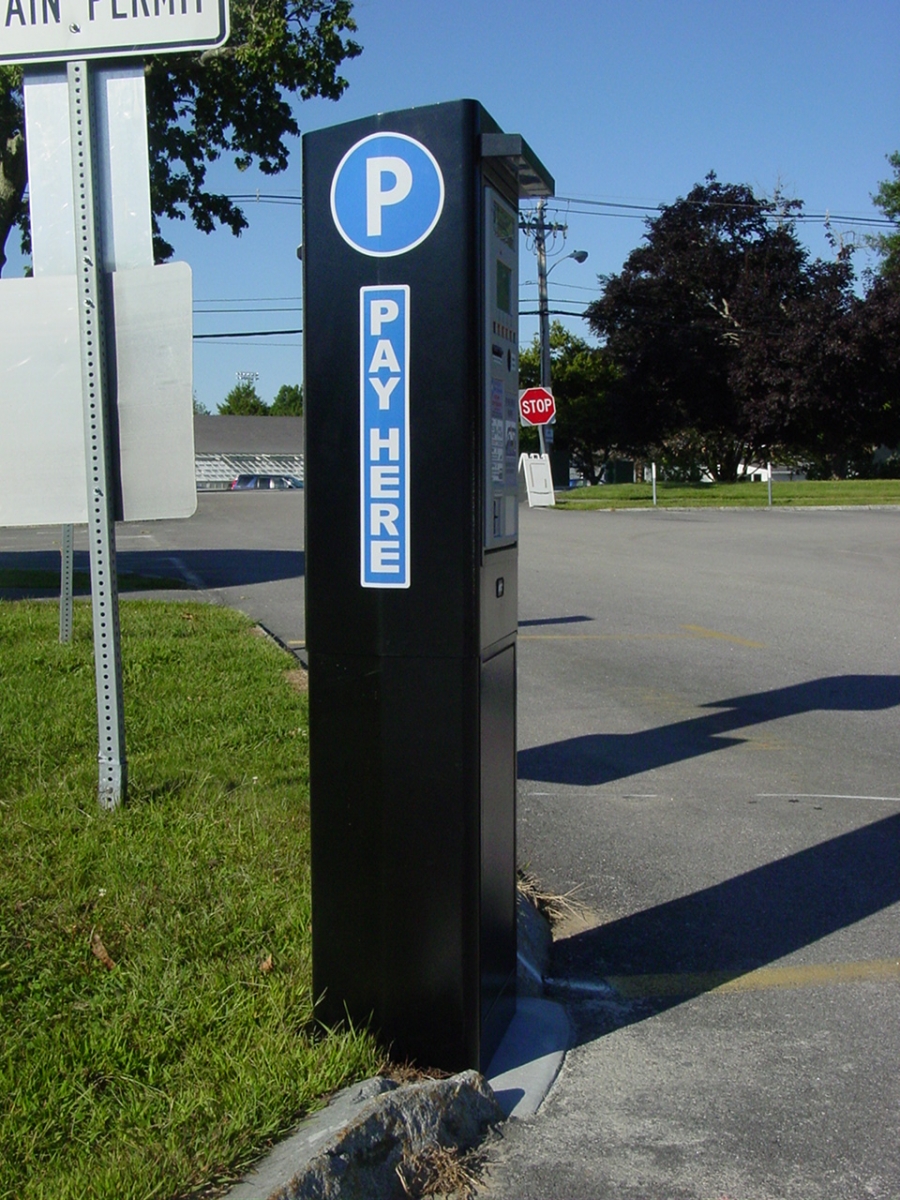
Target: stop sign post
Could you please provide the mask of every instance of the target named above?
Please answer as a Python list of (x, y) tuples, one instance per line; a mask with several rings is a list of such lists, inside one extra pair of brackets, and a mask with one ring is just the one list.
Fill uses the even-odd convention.
[(552, 391), (548, 388), (541, 386), (536, 386), (519, 391), (519, 407), (521, 424), (529, 426), (534, 426), (538, 428), (540, 451), (542, 455), (546, 454), (546, 449), (544, 433), (544, 426), (554, 421), (556, 413), (556, 406)]

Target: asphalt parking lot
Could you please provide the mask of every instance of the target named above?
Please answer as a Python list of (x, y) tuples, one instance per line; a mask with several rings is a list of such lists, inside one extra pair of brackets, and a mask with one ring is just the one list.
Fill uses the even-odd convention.
[(874, 512), (774, 512), (658, 513), (524, 513), (520, 561), (519, 856), (560, 893), (575, 888), (588, 911), (555, 945), (556, 992), (573, 1016), (577, 1041), (552, 1092), (535, 1119), (507, 1126), (483, 1194), (500, 1198), (590, 1197), (594, 1200), (816, 1200), (900, 1196), (898, 1021), (900, 1014), (900, 783), (898, 779), (900, 511)]
[[(554, 993), (569, 1009), (576, 1037), (559, 1079), (536, 1117), (507, 1125), (492, 1154), (482, 1194), (507, 1200), (590, 1197), (594, 1200), (895, 1200), (900, 1194), (900, 934), (900, 787), (897, 740), (900, 705), (900, 510), (568, 513), (523, 510), (520, 552), (519, 745), (519, 859), (559, 893), (575, 888), (585, 911), (555, 942)], [(121, 568), (176, 572), (213, 600), (243, 608), (294, 649), (303, 645), (302, 493), (206, 495), (192, 520), (122, 527), (118, 538)], [(0, 566), (52, 554), (56, 530), (2, 530)]]
[[(304, 642), (304, 564), (303, 543), (304, 495), (302, 491), (199, 492), (197, 512), (190, 519), (126, 523), (116, 527), (117, 563), (119, 571), (177, 579), (209, 601), (235, 607), (259, 621), (290, 649), (302, 649)], [(44, 567), (58, 564), (60, 530), (56, 526), (27, 529), (0, 529), (0, 566)], [(88, 570), (86, 528), (75, 528), (75, 568)], [(161, 598), (168, 593), (156, 590), (145, 593), (131, 592), (123, 596), (123, 603), (132, 595)]]

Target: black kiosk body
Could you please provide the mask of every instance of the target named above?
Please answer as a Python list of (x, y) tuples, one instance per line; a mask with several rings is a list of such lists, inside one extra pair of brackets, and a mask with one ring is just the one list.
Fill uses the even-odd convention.
[(516, 963), (515, 864), (517, 553), (517, 260), (519, 196), (552, 194), (553, 184), (519, 135), (505, 135), (477, 102), (467, 100), (378, 116), (309, 134), (303, 140), (306, 550), (306, 630), (310, 677), (310, 755), (314, 986), (321, 1020), (367, 1022), (401, 1055), (444, 1070), (486, 1066), (514, 1010)]

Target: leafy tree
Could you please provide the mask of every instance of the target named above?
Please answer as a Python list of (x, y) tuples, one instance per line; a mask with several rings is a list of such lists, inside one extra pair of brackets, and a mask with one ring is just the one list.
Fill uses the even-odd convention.
[(770, 330), (759, 330), (746, 340), (733, 378), (745, 382), (745, 413), (758, 445), (778, 449), (781, 456), (809, 459), (828, 464), (827, 475), (845, 476), (850, 459), (871, 454), (878, 441), (876, 416), (862, 400), (860, 391), (864, 372), (857, 353), (859, 330), (858, 302), (853, 291), (854, 276), (848, 253), (842, 253), (835, 262), (806, 262), (799, 281), (784, 305), (780, 320)]
[[(362, 48), (346, 35), (355, 31), (351, 0), (231, 0), (231, 40), (225, 47), (200, 53), (151, 57), (145, 63), (147, 93), (151, 196), (154, 218), (154, 249), (158, 261), (172, 256), (174, 248), (160, 236), (156, 218), (160, 216), (183, 220), (189, 215), (199, 230), (211, 233), (217, 224), (229, 227), (236, 236), (249, 224), (243, 210), (226, 196), (205, 189), (207, 165), (227, 153), (241, 171), (256, 163), (264, 174), (277, 174), (288, 167), (288, 138), (299, 135), (299, 126), (289, 102), (291, 96), (338, 99), (348, 85), (338, 72), (342, 62), (359, 54)], [(18, 68), (0, 68), (0, 268), (5, 261), (5, 247), (11, 227), (18, 222), (26, 251), (29, 237), (27, 211), (22, 202), (26, 181), (21, 75)]]
[(881, 182), (877, 191), (872, 198), (874, 203), (896, 226), (896, 230), (888, 234), (874, 235), (869, 241), (883, 257), (882, 273), (900, 276), (900, 150), (886, 157), (894, 171), (894, 177)]
[(759, 445), (777, 446), (785, 457), (806, 460), (819, 477), (840, 477), (870, 473), (874, 451), (881, 445), (896, 445), (900, 437), (900, 277), (889, 275), (876, 278), (862, 298), (856, 293), (850, 252), (844, 248), (832, 262), (817, 260), (805, 263), (799, 284), (785, 303), (778, 325), (747, 338), (734, 379), (745, 378), (747, 419)]
[[(552, 321), (550, 329), (551, 368), (552, 387), (557, 406), (557, 417), (554, 432), (554, 448), (567, 451), (586, 478), (593, 482), (615, 441), (611, 414), (606, 395), (615, 374), (606, 353), (566, 329), (560, 321)], [(540, 384), (540, 343), (537, 335), (531, 344), (519, 353), (519, 385), (523, 388)], [(523, 431), (523, 445), (528, 446), (528, 431)]]
[[(850, 404), (850, 371), (852, 272), (846, 253), (834, 263), (812, 262), (798, 240), (792, 218), (802, 207), (799, 201), (758, 198), (748, 186), (723, 184), (711, 173), (705, 182), (649, 220), (644, 243), (630, 254), (620, 274), (603, 278), (604, 295), (588, 307), (588, 320), (622, 373), (612, 392), (623, 442), (632, 452), (686, 460), (694, 454), (717, 480), (735, 480), (740, 461), (772, 453), (776, 447), (808, 441), (815, 421), (831, 421)], [(818, 355), (814, 371), (807, 356)]]
[(854, 334), (853, 349), (857, 372), (856, 404), (869, 414), (867, 447), (897, 447), (900, 443), (900, 272), (892, 272), (875, 279), (864, 298), (856, 301), (854, 308)]
[(268, 411), (272, 415), (290, 415), (303, 416), (303, 391), (302, 386), (293, 384), (284, 384), (278, 390)]
[[(17, 221), (22, 221), (23, 239), (31, 238), (27, 223), (27, 206), (22, 203), (28, 178), (24, 134), (24, 115), (21, 84), (21, 68), (2, 66), (0, 70), (0, 271), (6, 262), (5, 245), (10, 230)], [(30, 245), (26, 240), (25, 249)]]
[(222, 415), (257, 416), (269, 415), (270, 409), (260, 398), (253, 384), (245, 381), (237, 384), (228, 394), (224, 402), (218, 405), (218, 413)]

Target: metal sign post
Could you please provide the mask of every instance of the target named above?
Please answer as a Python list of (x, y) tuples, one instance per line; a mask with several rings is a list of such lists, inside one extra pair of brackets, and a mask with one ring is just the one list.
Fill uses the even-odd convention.
[(61, 561), (59, 632), (60, 644), (67, 644), (72, 640), (73, 617), (74, 534), (74, 525), (66, 523), (62, 526), (60, 551)]
[[(228, 36), (228, 0), (158, 4), (96, 10), (95, 0), (45, 0), (39, 21), (34, 3), (10, 0), (0, 39), (0, 62), (27, 66), (23, 84), (35, 278), (0, 282), (0, 475), (8, 485), (0, 494), (0, 524), (63, 524), (60, 640), (71, 639), (72, 523), (88, 522), (99, 735), (99, 802), (112, 809), (124, 800), (127, 782), (115, 550), (115, 521), (191, 516), (196, 507), (191, 402), (191, 283), (186, 263), (153, 266), (144, 80), (139, 55), (219, 46)], [(53, 465), (38, 489), (20, 475), (38, 453)], [(88, 59), (131, 59), (130, 63), (89, 66)]]
[(107, 397), (102, 283), (99, 272), (91, 138), (90, 70), (86, 61), (75, 61), (67, 65), (70, 115), (72, 166), (75, 205), (76, 259), (88, 504), (88, 521), (99, 739), (99, 802), (103, 808), (114, 808), (124, 799), (127, 781), (124, 728), (112, 478)]

